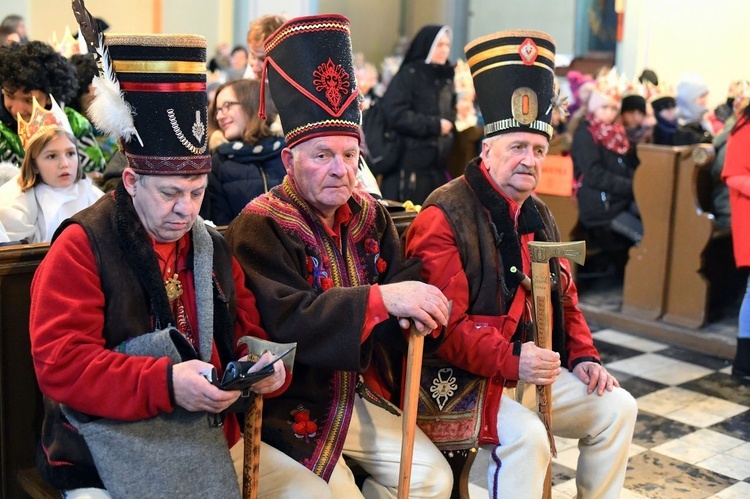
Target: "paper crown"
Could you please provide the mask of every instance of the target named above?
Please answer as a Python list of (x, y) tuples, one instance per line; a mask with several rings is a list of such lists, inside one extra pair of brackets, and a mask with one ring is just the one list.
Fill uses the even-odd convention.
[(511, 30), (496, 33), (479, 38), (466, 45), (465, 50), (475, 87), (478, 103), (485, 120), (485, 133), (486, 137), (511, 132), (530, 132), (552, 137), (553, 128), (551, 124), (552, 108), (563, 105), (555, 88), (554, 68), (555, 50), (554, 40), (547, 34), (539, 31)]
[[(361, 119), (356, 78), (354, 72), (349, 20), (342, 15), (327, 14), (290, 19), (265, 40), (266, 58), (264, 62), (262, 83), (267, 77), (272, 99), (279, 113), (287, 144), (291, 147), (311, 138), (329, 135), (347, 135), (359, 139)], [(264, 115), (264, 102), (258, 114)]]
[(38, 138), (50, 130), (57, 129), (63, 129), (72, 136), (73, 134), (72, 130), (66, 115), (54, 99), (50, 94), (51, 105), (51, 109), (47, 110), (40, 105), (35, 97), (33, 97), (32, 113), (28, 122), (24, 121), (19, 112), (17, 115), (18, 132), (24, 151)]
[(73, 36), (69, 27), (67, 25), (62, 39), (58, 41), (55, 31), (49, 44), (60, 54), (69, 59), (74, 55), (79, 54), (87, 54), (87, 49), (86, 45), (83, 41), (83, 38), (79, 35), (78, 40)]

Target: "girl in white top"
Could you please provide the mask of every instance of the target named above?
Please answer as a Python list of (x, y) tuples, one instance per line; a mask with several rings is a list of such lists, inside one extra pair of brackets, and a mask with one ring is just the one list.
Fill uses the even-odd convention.
[(9, 241), (20, 241), (26, 239), (29, 243), (48, 242), (62, 221), (94, 203), (103, 193), (84, 176), (80, 163), (76, 143), (71, 135), (63, 128), (50, 128), (34, 138), (31, 143), (25, 144), (26, 154), (19, 173), (0, 187), (0, 224), (4, 229)]

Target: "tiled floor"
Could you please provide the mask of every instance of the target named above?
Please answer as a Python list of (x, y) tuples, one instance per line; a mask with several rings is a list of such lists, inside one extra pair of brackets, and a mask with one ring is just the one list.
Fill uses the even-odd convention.
[[(727, 361), (640, 338), (612, 330), (601, 330), (593, 334), (604, 363), (637, 400), (639, 411), (622, 498), (699, 498), (750, 499), (750, 386), (739, 383), (729, 375), (731, 367)], [(553, 499), (575, 498), (575, 471), (578, 452), (575, 440), (557, 439), (558, 456), (553, 463)], [(487, 453), (480, 451), (471, 470), (471, 498), (487, 498), (485, 464)]]

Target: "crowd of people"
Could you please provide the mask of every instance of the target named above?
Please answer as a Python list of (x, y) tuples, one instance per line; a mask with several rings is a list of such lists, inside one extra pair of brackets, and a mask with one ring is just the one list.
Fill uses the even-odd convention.
[[(14, 35), (0, 40), (0, 161), (0, 244), (51, 242), (31, 284), (30, 348), (45, 409), (37, 462), (43, 478), (70, 498), (199, 496), (239, 498), (247, 455), (242, 416), (254, 397), (263, 397), (258, 497), (396, 497), (399, 487), (408, 342), (413, 334), (424, 338), (426, 364), (419, 392), (434, 404), (421, 404), (414, 440), (410, 497), (450, 498), (454, 483), (446, 452), (483, 446), (491, 453), (486, 483), (492, 497), (541, 497), (554, 445), (551, 435), (579, 439), (578, 497), (620, 497), (637, 411), (635, 400), (604, 367), (580, 308), (571, 266), (565, 258), (551, 258), (551, 349), (540, 346), (533, 332), (530, 243), (561, 241), (552, 212), (534, 194), (550, 149), (572, 156), (582, 228), (595, 243), (622, 255), (644, 235), (632, 188), (639, 143), (682, 144), (714, 141), (727, 206), (742, 214), (750, 191), (747, 134), (750, 129), (749, 84), (736, 83), (725, 108), (707, 116), (705, 83), (693, 74), (678, 83), (674, 96), (650, 69), (633, 85), (612, 70), (593, 76), (570, 73), (571, 117), (555, 76), (555, 41), (539, 31), (505, 31), (484, 36), (466, 45), (466, 62), (450, 62), (451, 28), (441, 24), (422, 27), (380, 80), (374, 66), (352, 54), (349, 19), (332, 13), (289, 19), (271, 14), (252, 21), (245, 46), (221, 46), (206, 68), (205, 38), (194, 35), (109, 35), (104, 57), (80, 50), (69, 58), (50, 44), (28, 40), (22, 19), (0, 24)], [(251, 371), (264, 367), (273, 356), (239, 341), (247, 337), (297, 346), (293, 370), (280, 362), (247, 392), (220, 389), (206, 377), (214, 368), (220, 378), (231, 361), (258, 359)], [(403, 151), (392, 169), (371, 183), (361, 117), (378, 105)], [(742, 310), (735, 374), (750, 379), (750, 281)], [(423, 207), (401, 239), (387, 207), (407, 199)], [(456, 169), (448, 167), (460, 133), (477, 128), (473, 158)], [(554, 427), (538, 417), (537, 386), (549, 386)], [(85, 48), (107, 23), (80, 26)], [(455, 392), (441, 376), (447, 370), (473, 389)], [(735, 238), (737, 265), (750, 266), (747, 244)], [(733, 216), (732, 231), (744, 231), (745, 217)], [(113, 78), (123, 92), (105, 93)], [(354, 463), (367, 474), (363, 482), (352, 471)]]

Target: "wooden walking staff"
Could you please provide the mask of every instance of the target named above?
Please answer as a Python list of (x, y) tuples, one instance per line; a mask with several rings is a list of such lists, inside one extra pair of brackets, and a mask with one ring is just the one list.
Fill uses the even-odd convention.
[[(419, 391), (422, 366), (424, 342), (424, 337), (412, 323), (409, 339), (405, 384), (404, 409), (402, 415), (402, 444), (399, 475), (398, 499), (408, 499), (409, 493), (416, 426), (417, 412), (419, 401)], [(452, 306), (452, 301), (448, 302), (448, 317), (450, 317)]]
[(409, 495), (414, 442), (416, 429), (416, 421), (419, 398), (419, 391), (424, 342), (424, 336), (419, 333), (413, 324), (410, 331), (407, 362), (404, 405), (402, 417), (402, 431), (403, 435), (399, 475), (398, 499), (407, 499)]
[[(261, 440), (263, 395), (253, 394), (253, 401), (249, 406), (245, 413), (243, 438), (244, 442), (244, 453), (242, 493), (242, 499), (257, 499), (258, 494), (259, 468)], [(269, 350), (275, 357), (295, 345), (297, 343), (287, 344), (276, 343), (254, 337), (244, 336), (238, 340), (238, 344), (245, 344), (248, 349), (248, 359), (257, 362), (262, 354)], [(289, 377), (292, 372), (295, 351), (291, 351), (282, 361)]]
[[(549, 259), (555, 257), (562, 257), (580, 264), (585, 262), (585, 242), (581, 241), (561, 243), (557, 242), (549, 242), (533, 241), (528, 243), (531, 257), (531, 268), (532, 296), (534, 312), (534, 322), (536, 326), (536, 345), (541, 348), (552, 349), (552, 321), (551, 286), (550, 278)], [(552, 427), (552, 413), (551, 409), (552, 395), (552, 385), (539, 385), (537, 389), (537, 398), (540, 416), (547, 430), (552, 458), (557, 456)], [(550, 459), (545, 480), (543, 499), (551, 498), (551, 471), (552, 463)]]

